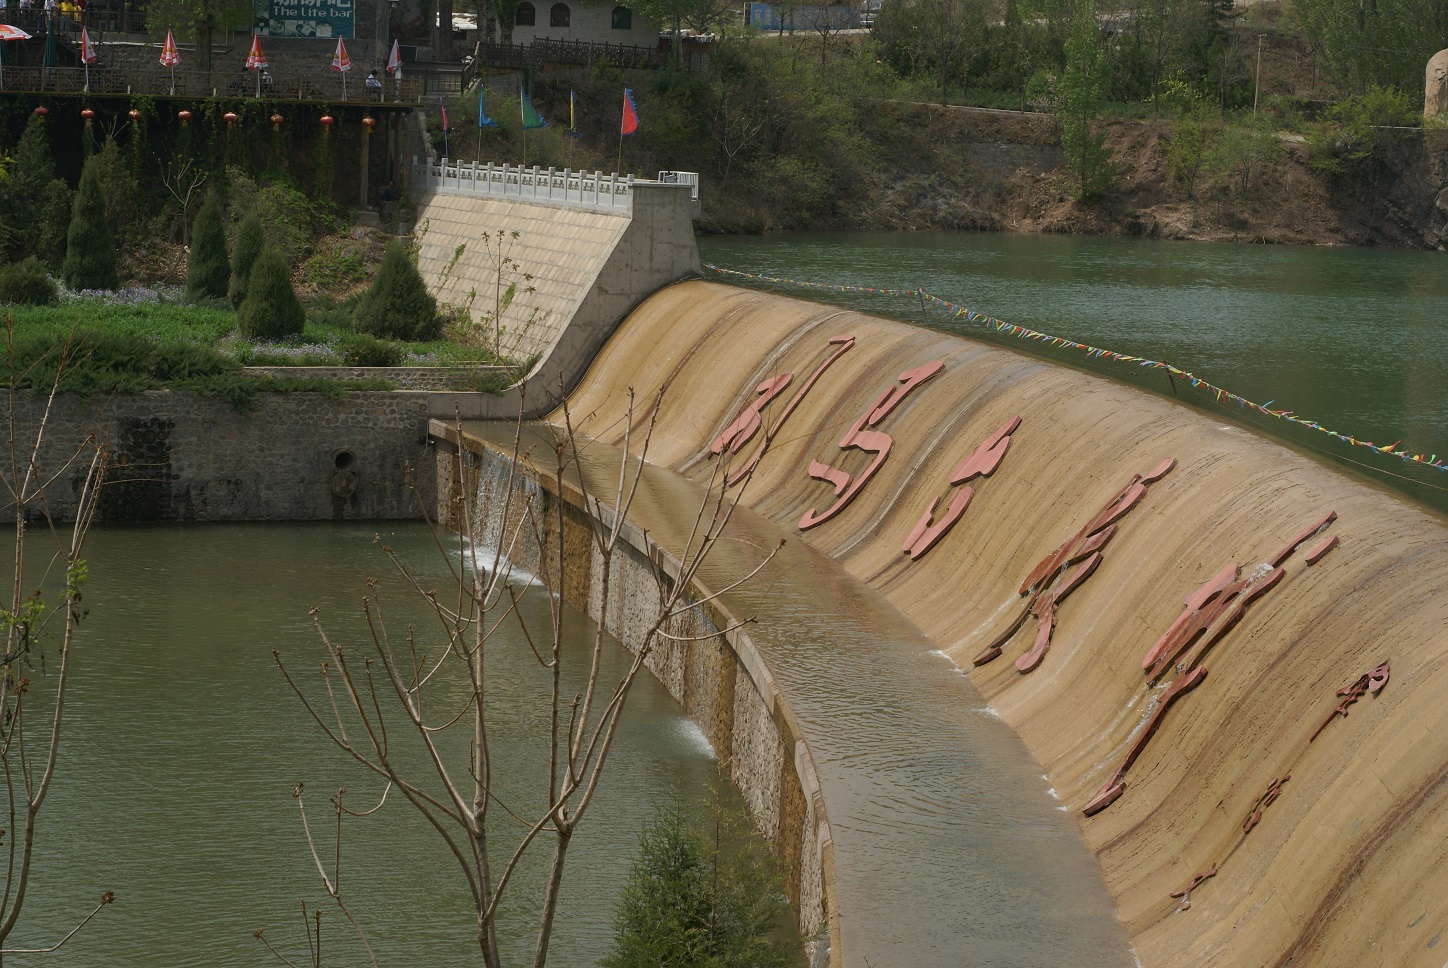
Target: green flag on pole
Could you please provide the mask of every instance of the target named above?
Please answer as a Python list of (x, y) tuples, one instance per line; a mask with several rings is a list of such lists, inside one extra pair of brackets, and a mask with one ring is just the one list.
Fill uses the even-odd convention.
[(532, 104), (526, 92), (520, 87), (521, 120), (523, 129), (539, 128), (547, 126), (546, 120), (541, 117)]

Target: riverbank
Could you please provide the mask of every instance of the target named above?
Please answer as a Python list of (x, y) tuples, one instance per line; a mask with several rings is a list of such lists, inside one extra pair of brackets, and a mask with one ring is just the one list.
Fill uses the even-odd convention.
[[(1089, 204), (1071, 198), (1055, 118), (1042, 114), (900, 102), (881, 102), (861, 113), (861, 136), (871, 144), (879, 162), (860, 172), (851, 190), (839, 193), (829, 213), (812, 218), (810, 229), (964, 230), (1147, 237), (1184, 240), (1434, 249), (1448, 247), (1448, 131), (1380, 129), (1379, 149), (1369, 167), (1352, 177), (1313, 169), (1303, 140), (1290, 135), (1279, 136), (1280, 152), (1243, 184), (1199, 189), (1192, 198), (1167, 178), (1166, 151), (1173, 127), (1169, 121), (1110, 120), (1101, 125), (1116, 174), (1102, 199)], [(752, 186), (735, 183), (727, 197), (706, 192), (700, 230), (707, 233), (770, 232), (800, 227), (771, 209)]]

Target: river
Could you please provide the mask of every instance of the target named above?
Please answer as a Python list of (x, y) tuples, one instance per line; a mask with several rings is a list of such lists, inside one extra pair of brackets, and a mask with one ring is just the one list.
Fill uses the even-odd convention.
[[(432, 584), (447, 582), (441, 559), (421, 525), (287, 525), (97, 528), (88, 548), (92, 574), (70, 690), (61, 770), (41, 818), (35, 876), (12, 947), (54, 943), (109, 889), (117, 900), (54, 956), (7, 957), (4, 963), (116, 968), (279, 965), (252, 936), (259, 929), (299, 963), (306, 963), (299, 904), (323, 905), (323, 966), (366, 963), (351, 931), (325, 897), (308, 853), (291, 787), (304, 780), (308, 813), (326, 854), (332, 843), (327, 797), (344, 785), (351, 808), (370, 807), (381, 788), (327, 743), (291, 694), (270, 655), (277, 648), (302, 680), (314, 683), (321, 651), (307, 611), (317, 605), (331, 632), (360, 655), (367, 641), (359, 610), (367, 576), (379, 577), (393, 630), (421, 617), (371, 540), (375, 530)], [(599, 800), (574, 839), (561, 921), (554, 935), (552, 965), (589, 965), (609, 947), (613, 905), (649, 813), (679, 790), (693, 797), (713, 778), (713, 757), (703, 737), (658, 684), (647, 674), (636, 683)], [(378, 815), (345, 823), (342, 850), (342, 886), (385, 966), (478, 964), (463, 877), (432, 832), (394, 795)], [(539, 670), (521, 642), (509, 639), (493, 655), (495, 775), (503, 798), (531, 810), (538, 795), (537, 758), (546, 735)], [(504, 912), (508, 963), (531, 960), (531, 907), (539, 892), (547, 851), (517, 886), (517, 902)], [(524, 598), (535, 619), (548, 600), (536, 589)], [(570, 614), (575, 649), (588, 631), (583, 618)], [(605, 656), (616, 674), (624, 653)]]
[(1342, 435), (1448, 460), (1448, 260), (1440, 253), (1312, 247), (1256, 246), (1063, 236), (921, 232), (917, 233), (814, 233), (762, 238), (701, 236), (700, 255), (706, 263), (761, 276), (822, 283), (834, 290), (714, 276), (940, 328), (1042, 356), (1182, 399), (1291, 442), (1294, 446), (1358, 471), (1439, 510), (1448, 511), (1448, 472), (1410, 463), (1227, 402), (1166, 378), (1165, 371), (1087, 357), (1083, 352), (997, 334), (917, 298), (838, 291), (838, 287), (922, 289), (948, 302), (1012, 323), (1114, 352), (1167, 362), (1254, 402), (1292, 411)]

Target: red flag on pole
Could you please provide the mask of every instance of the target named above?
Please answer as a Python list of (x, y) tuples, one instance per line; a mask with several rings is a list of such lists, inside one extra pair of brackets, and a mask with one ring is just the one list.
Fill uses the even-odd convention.
[(625, 87), (621, 128), (621, 137), (633, 134), (638, 128), (639, 120), (630, 89)]
[(80, 56), (82, 61), (86, 64), (90, 64), (96, 60), (96, 54), (93, 47), (90, 43), (86, 27), (82, 24), (81, 35), (81, 47)]
[(342, 38), (338, 38), (337, 46), (331, 64), (331, 70), (338, 72), (348, 72), (351, 68), (350, 60), (344, 45)]
[(162, 66), (174, 67), (180, 64), (180, 58), (178, 49), (171, 30), (169, 28), (159, 59)]
[(386, 68), (387, 74), (394, 74), (400, 69), (402, 61), (401, 60), (399, 42), (395, 39), (391, 49)]

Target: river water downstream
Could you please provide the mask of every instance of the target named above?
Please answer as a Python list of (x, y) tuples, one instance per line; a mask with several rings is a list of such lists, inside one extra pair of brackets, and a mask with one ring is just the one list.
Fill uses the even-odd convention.
[[(1345, 435), (1448, 460), (1448, 260), (1440, 253), (1308, 247), (1230, 245), (1058, 236), (921, 232), (917, 233), (815, 233), (765, 238), (701, 237), (702, 260), (755, 275), (823, 283), (834, 287), (921, 288), (945, 300), (1012, 323), (1124, 354), (1168, 362), (1254, 402), (1290, 410)], [(1448, 510), (1448, 473), (1401, 461), (1228, 403), (1219, 406), (1211, 395), (1177, 386), (1181, 399), (1282, 438), (1442, 510)], [(1081, 352), (995, 334), (912, 298), (771, 285), (777, 291), (945, 329), (1172, 394), (1164, 371), (1088, 358)], [(767, 284), (725, 275), (723, 281)]]
[[(299, 904), (323, 905), (323, 966), (352, 966), (366, 963), (350, 929), (326, 899), (310, 860), (291, 787), (305, 780), (308, 814), (328, 854), (332, 843), (327, 798), (342, 785), (352, 808), (371, 807), (381, 785), (346, 764), (309, 721), (271, 659), (278, 648), (304, 683), (316, 683), (320, 649), (307, 610), (318, 605), (329, 628), (360, 657), (367, 643), (359, 609), (368, 575), (380, 578), (393, 630), (420, 617), (371, 539), (376, 530), (438, 588), (447, 581), (438, 553), (421, 525), (97, 528), (88, 547), (92, 576), (70, 692), (61, 770), (42, 816), (36, 874), (12, 948), (54, 943), (109, 889), (117, 902), (50, 958), (6, 956), (5, 965), (44, 964), (92, 968), (279, 965), (252, 936), (257, 929), (306, 965)], [(614, 904), (646, 818), (677, 789), (697, 794), (713, 776), (712, 756), (703, 738), (653, 678), (637, 682), (598, 802), (574, 840), (562, 922), (554, 936), (552, 965), (589, 965), (609, 946)], [(342, 885), (385, 966), (477, 964), (465, 887), (457, 865), (396, 795), (378, 815), (344, 827)], [(495, 768), (503, 796), (532, 811), (538, 798), (537, 760), (547, 727), (537, 666), (520, 642), (512, 642), (493, 658)], [(530, 904), (539, 895), (546, 851), (518, 886), (518, 902), (506, 914), (508, 963), (531, 961)], [(443, 682), (437, 713), (461, 700), (460, 683)], [(525, 605), (541, 612), (547, 599), (535, 589)], [(576, 644), (588, 626), (573, 613)]]

